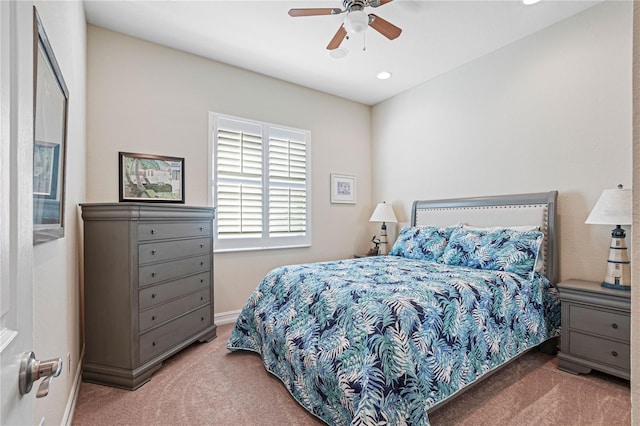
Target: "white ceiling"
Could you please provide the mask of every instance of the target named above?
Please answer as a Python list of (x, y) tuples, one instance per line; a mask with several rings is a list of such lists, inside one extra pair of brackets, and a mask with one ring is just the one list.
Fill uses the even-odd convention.
[[(404, 30), (397, 39), (390, 41), (371, 28), (344, 41), (341, 46), (350, 52), (343, 59), (329, 57), (326, 47), (347, 14), (333, 16), (291, 17), (287, 13), (290, 8), (324, 7), (341, 8), (341, 0), (233, 1), (193, 1), (183, 0), (157, 1), (85, 0), (86, 20), (91, 24), (311, 88), (366, 104), (372, 105), (580, 12), (601, 2), (580, 0), (544, 0), (532, 6), (524, 6), (520, 0), (422, 1), (397, 0), (377, 8), (367, 7), (367, 13), (374, 13)], [(379, 71), (390, 71), (393, 75), (391, 79), (382, 81), (375, 78)]]

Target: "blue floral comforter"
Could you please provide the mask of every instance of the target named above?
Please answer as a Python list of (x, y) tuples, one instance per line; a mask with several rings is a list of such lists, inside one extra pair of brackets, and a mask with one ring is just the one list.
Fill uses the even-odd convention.
[(270, 272), (251, 295), (241, 312), (227, 344), (229, 350), (250, 350), (261, 354), (266, 369), (278, 377), (303, 407), (330, 425), (365, 424), (428, 425), (428, 409), (516, 355), (558, 334), (560, 321), (560, 310), (556, 290), (545, 278), (537, 274), (531, 281), (513, 273), (465, 268), (393, 256), (373, 257), (279, 267)]

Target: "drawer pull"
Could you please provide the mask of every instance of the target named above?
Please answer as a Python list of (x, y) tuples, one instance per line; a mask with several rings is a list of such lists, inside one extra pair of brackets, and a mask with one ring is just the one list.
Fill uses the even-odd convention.
[(151, 277), (155, 277), (156, 275), (155, 271), (154, 273), (153, 271), (151, 274)]
[(199, 229), (201, 230), (199, 231), (203, 231), (204, 229), (204, 228), (202, 225)]
[(203, 248), (204, 247), (204, 243), (201, 243), (200, 246), (200, 248)]
[(613, 351), (611, 352), (612, 356), (617, 357), (618, 355), (619, 354), (615, 351)]
[(152, 343), (152, 346), (156, 347), (154, 346), (156, 346), (156, 342), (154, 340)]
[(152, 249), (151, 252), (152, 255), (155, 255), (157, 251), (154, 249)]
[(203, 266), (204, 264), (203, 260), (202, 262), (201, 260), (200, 265)]
[(155, 235), (157, 231), (155, 231), (157, 230), (152, 228), (150, 231), (151, 234), (154, 235)]
[(613, 329), (617, 329), (618, 327), (619, 326), (615, 323), (613, 323), (612, 326)]
[(204, 299), (203, 295), (202, 297), (201, 295), (200, 300), (203, 301)]
[(201, 322), (204, 321), (204, 317), (201, 317)]
[(202, 284), (204, 281), (204, 279), (201, 278), (200, 281)]
[(151, 297), (153, 300), (156, 296), (156, 294), (154, 293), (153, 294), (152, 292)]
[(150, 320), (155, 321), (156, 318), (155, 315), (150, 318), (152, 319)]

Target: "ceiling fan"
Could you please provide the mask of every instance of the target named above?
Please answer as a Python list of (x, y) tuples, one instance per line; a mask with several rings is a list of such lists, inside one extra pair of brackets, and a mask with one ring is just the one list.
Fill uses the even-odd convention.
[(288, 13), (291, 17), (328, 15), (335, 15), (348, 13), (343, 23), (340, 27), (326, 48), (330, 51), (338, 48), (348, 33), (359, 33), (365, 31), (368, 25), (392, 41), (401, 34), (402, 30), (398, 27), (372, 13), (368, 15), (364, 10), (368, 6), (376, 8), (394, 0), (343, 0), (343, 5), (344, 9), (334, 8), (306, 8), (290, 9)]

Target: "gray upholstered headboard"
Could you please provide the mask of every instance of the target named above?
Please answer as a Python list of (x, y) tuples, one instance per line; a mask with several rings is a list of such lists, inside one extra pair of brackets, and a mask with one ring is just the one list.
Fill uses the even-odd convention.
[(411, 219), (411, 225), (447, 226), (459, 223), (480, 227), (499, 226), (515, 226), (532, 225), (539, 226), (544, 235), (543, 252), (545, 262), (543, 272), (553, 284), (557, 283), (559, 278), (558, 255), (558, 245), (556, 216), (557, 190), (551, 192), (452, 199), (425, 201), (414, 201)]

